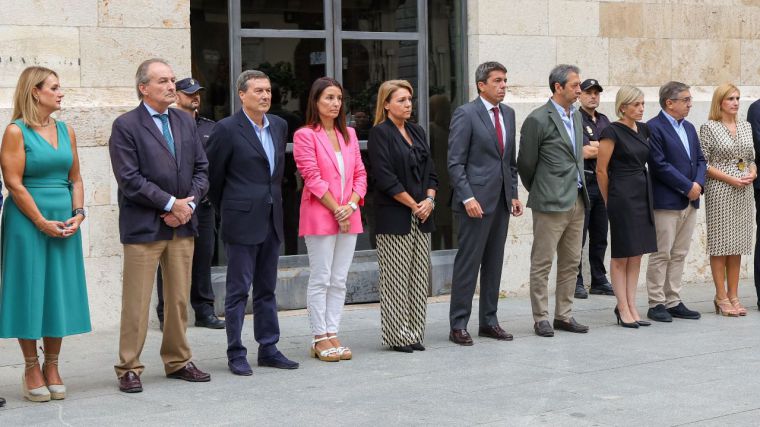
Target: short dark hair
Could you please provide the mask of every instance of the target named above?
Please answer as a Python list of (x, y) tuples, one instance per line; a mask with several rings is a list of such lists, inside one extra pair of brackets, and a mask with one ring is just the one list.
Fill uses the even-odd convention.
[[(481, 64), (477, 66), (475, 73), (476, 85), (481, 82), (486, 83), (489, 76), (492, 71), (503, 71), (506, 75), (507, 71), (505, 66), (498, 62), (493, 61), (489, 61)], [(478, 94), (480, 91), (478, 87)]]
[(568, 80), (570, 73), (580, 74), (580, 70), (577, 66), (568, 64), (559, 64), (552, 69), (550, 73), (549, 80), (549, 84), (551, 92), (554, 93), (555, 91), (555, 84), (559, 83), (561, 87), (565, 86)]
[(265, 79), (269, 80), (269, 78), (264, 72), (257, 70), (244, 70), (238, 77), (236, 81), (236, 86), (238, 91), (246, 92), (248, 87), (248, 82), (252, 79)]
[(671, 81), (660, 87), (659, 93), (659, 103), (663, 111), (666, 107), (666, 102), (668, 99), (675, 100), (680, 93), (690, 89), (690, 86), (684, 83), (676, 81)]

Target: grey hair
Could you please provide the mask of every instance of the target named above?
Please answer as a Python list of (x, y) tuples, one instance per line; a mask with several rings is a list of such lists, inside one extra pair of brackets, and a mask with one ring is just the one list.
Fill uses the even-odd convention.
[(673, 100), (677, 99), (677, 96), (682, 92), (690, 89), (690, 86), (684, 83), (676, 81), (670, 81), (662, 86), (659, 91), (659, 103), (663, 111), (666, 107), (666, 102), (668, 99)]
[(238, 77), (236, 81), (236, 85), (238, 92), (246, 92), (248, 88), (248, 82), (252, 79), (265, 79), (269, 80), (269, 78), (264, 72), (257, 70), (244, 70)]
[(145, 85), (149, 83), (150, 79), (148, 75), (148, 70), (150, 65), (156, 63), (161, 63), (167, 66), (171, 67), (169, 63), (165, 60), (161, 58), (152, 58), (142, 62), (138, 67), (136, 73), (135, 77), (136, 85), (136, 90), (139, 101), (143, 99), (143, 96), (139, 88), (140, 85)]
[(555, 91), (555, 83), (559, 83), (561, 87), (565, 86), (569, 78), (570, 73), (580, 74), (580, 70), (577, 66), (573, 65), (565, 64), (559, 64), (552, 69), (550, 73), (549, 80), (549, 84), (551, 92), (554, 93)]
[[(501, 71), (507, 74), (507, 70), (505, 66), (498, 62), (492, 61), (481, 63), (475, 70), (476, 88), (478, 83), (483, 82), (483, 83), (487, 82), (488, 77), (492, 71)], [(480, 92), (479, 88), (477, 92)]]

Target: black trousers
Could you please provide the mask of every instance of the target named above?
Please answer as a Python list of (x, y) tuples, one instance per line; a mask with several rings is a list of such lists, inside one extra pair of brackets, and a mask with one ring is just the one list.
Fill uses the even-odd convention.
[[(606, 271), (604, 264), (604, 260), (608, 244), (607, 240), (608, 230), (608, 220), (606, 207), (597, 182), (595, 176), (591, 175), (586, 175), (587, 179), (587, 189), (589, 196), (590, 203), (589, 207), (586, 211), (583, 234), (583, 244), (585, 247), (587, 235), (589, 239), (589, 262), (591, 277), (591, 286), (596, 286), (607, 282)], [(584, 282), (582, 274), (582, 258), (580, 260), (576, 284), (581, 286)]]
[[(760, 234), (759, 232), (755, 242), (754, 257), (754, 281), (756, 290), (756, 294), (758, 298), (758, 302), (760, 305)], [(755, 202), (756, 212), (756, 224), (760, 225), (760, 190), (754, 189)]]
[[(196, 318), (205, 318), (214, 314), (214, 296), (211, 281), (211, 274), (210, 270), (215, 244), (215, 212), (211, 203), (206, 201), (200, 203), (197, 207), (199, 237), (196, 236), (193, 256), (190, 301), (195, 313)], [(163, 322), (163, 285), (160, 267), (157, 274), (157, 283), (158, 303), (156, 309), (159, 320)]]

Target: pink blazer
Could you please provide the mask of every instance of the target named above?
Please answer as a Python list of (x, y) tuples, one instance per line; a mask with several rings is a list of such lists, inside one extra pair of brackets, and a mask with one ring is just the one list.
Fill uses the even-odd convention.
[[(367, 175), (362, 161), (357, 137), (354, 128), (348, 128), (349, 142), (346, 146), (341, 132), (336, 132), (343, 156), (345, 173), (345, 191), (341, 198), (341, 182), (337, 159), (332, 145), (323, 129), (317, 128), (302, 127), (295, 132), (293, 154), (298, 169), (304, 180), (304, 185), (300, 207), (299, 236), (339, 234), (339, 226), (332, 213), (319, 201), (328, 190), (341, 206), (348, 203), (354, 191), (362, 198), (358, 204), (363, 206), (367, 188)], [(356, 210), (351, 216), (349, 233), (361, 233), (363, 230), (360, 211)]]

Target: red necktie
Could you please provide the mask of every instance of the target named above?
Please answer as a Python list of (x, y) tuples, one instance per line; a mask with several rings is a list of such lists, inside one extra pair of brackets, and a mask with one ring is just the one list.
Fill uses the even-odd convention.
[(503, 135), (501, 125), (499, 118), (499, 107), (495, 105), (492, 109), (494, 116), (494, 120), (496, 132), (497, 137), (499, 145), (500, 153), (503, 157), (504, 151), (504, 146)]

